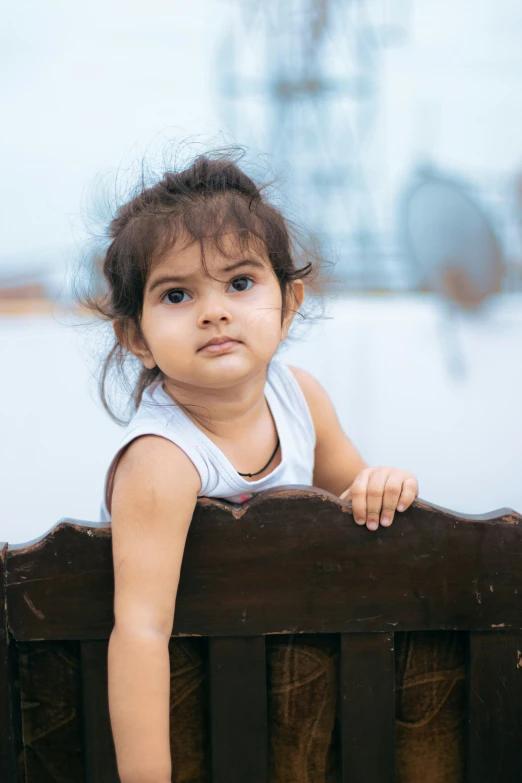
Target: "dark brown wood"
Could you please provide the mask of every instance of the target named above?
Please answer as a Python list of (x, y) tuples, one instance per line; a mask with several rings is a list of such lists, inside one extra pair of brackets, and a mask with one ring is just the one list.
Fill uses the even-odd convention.
[(111, 535), (110, 526), (76, 521), (62, 521), (41, 538), (26, 544), (8, 548), (8, 611), (18, 628), (12, 633), (18, 641), (19, 630), (20, 637), (27, 641), (46, 640), (108, 639), (113, 625), (114, 581), (112, 562)]
[(469, 707), (469, 742), (468, 751), (469, 783), (514, 783), (522, 780), (522, 634), (498, 632), (475, 632), (470, 634), (469, 645), (468, 689)]
[[(186, 544), (177, 603), (174, 635), (234, 636), (294, 632), (353, 632), (450, 629), (485, 630), (501, 624), (505, 629), (522, 630), (522, 517), (508, 510), (481, 516), (460, 516), (420, 501), (397, 518), (391, 528), (371, 532), (354, 524), (350, 505), (320, 490), (287, 488), (262, 493), (240, 509), (215, 500), (199, 501)], [(110, 527), (62, 521), (42, 539), (9, 551), (8, 566), (9, 624), (16, 639), (108, 639), (113, 625), (113, 579)]]
[(268, 783), (268, 752), (265, 641), (263, 637), (210, 638), (209, 645), (212, 761), (212, 783)]
[[(215, 783), (267, 783), (266, 668), (263, 634), (280, 633), (341, 633), (341, 685), (343, 781), (389, 783), (393, 780), (393, 631), (460, 629), (471, 631), (469, 683), (469, 783), (514, 783), (522, 780), (522, 689), (522, 517), (506, 509), (484, 516), (464, 516), (418, 501), (389, 528), (373, 533), (354, 525), (350, 505), (318, 490), (287, 487), (262, 494), (240, 509), (216, 500), (199, 501), (189, 533), (182, 568), (173, 635), (209, 636), (212, 752)], [(110, 525), (64, 520), (38, 540), (0, 550), (0, 780), (12, 783), (22, 746), (16, 642), (70, 639), (82, 641), (87, 780), (116, 782), (117, 776), (107, 700), (107, 641), (112, 630), (114, 588)]]
[(342, 761), (342, 783), (393, 783), (395, 772), (395, 697), (394, 634), (375, 633), (371, 634), (342, 634), (341, 639), (340, 662), (340, 698)]
[(20, 695), (18, 673), (18, 658), (16, 644), (9, 632), (7, 619), (6, 588), (6, 569), (8, 544), (0, 544), (0, 782), (5, 783), (19, 783), (17, 771), (19, 756), (23, 751)]
[(108, 648), (108, 643), (104, 641), (82, 642), (81, 647), (82, 677), (84, 732), (86, 775), (86, 783), (119, 783), (114, 744), (111, 731), (108, 697), (108, 670), (107, 666)]

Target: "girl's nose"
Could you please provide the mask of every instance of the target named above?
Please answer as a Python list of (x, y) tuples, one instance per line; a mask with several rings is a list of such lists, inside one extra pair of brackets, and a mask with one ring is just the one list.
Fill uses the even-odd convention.
[(211, 324), (224, 324), (232, 322), (231, 315), (226, 307), (226, 303), (221, 296), (209, 296), (204, 299), (198, 319), (198, 326), (205, 326)]

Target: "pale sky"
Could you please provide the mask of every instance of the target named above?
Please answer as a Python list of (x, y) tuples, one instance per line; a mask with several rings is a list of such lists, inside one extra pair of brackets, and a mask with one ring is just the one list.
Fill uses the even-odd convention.
[[(147, 0), (94, 0), (80, 4), (62, 0), (9, 0), (3, 5), (0, 38), (0, 99), (4, 118), (0, 126), (2, 186), (0, 193), (1, 237), (0, 270), (9, 271), (44, 262), (62, 265), (81, 238), (86, 201), (97, 176), (125, 167), (158, 144), (158, 139), (178, 139), (193, 135), (205, 139), (229, 131), (218, 92), (218, 56), (232, 21), (234, 0)], [(388, 51), (383, 58), (381, 111), (375, 149), (374, 183), (385, 209), (391, 213), (397, 188), (416, 160), (429, 156), (452, 169), (478, 177), (522, 168), (522, 114), (519, 84), (522, 71), (522, 7), (517, 0), (438, 0), (412, 0), (407, 45)]]
[[(59, 277), (75, 264), (81, 250), (86, 207), (98, 177), (123, 172), (150, 150), (161, 149), (163, 141), (195, 136), (203, 141), (230, 131), (218, 89), (219, 66), (230, 55), (224, 45), (236, 8), (250, 0), (93, 0), (79, 4), (66, 0), (3, 0), (0, 33), (0, 174), (0, 275), (50, 265)], [(470, 316), (449, 326), (463, 355), (467, 374), (462, 381), (450, 377), (443, 316), (432, 299), (380, 297), (338, 305), (338, 321), (326, 320), (325, 333), (315, 344), (297, 343), (291, 362), (313, 371), (331, 392), (347, 432), (371, 463), (395, 464), (417, 472), (425, 499), (476, 514), (507, 504), (522, 511), (518, 454), (520, 366), (520, 299), (493, 301), (494, 315), (483, 320)], [(413, 0), (405, 46), (388, 50), (382, 61), (381, 100), (374, 145), (368, 155), (376, 199), (390, 223), (399, 187), (417, 162), (427, 158), (487, 189), (493, 179), (508, 191), (522, 167), (522, 4), (517, 0)], [(81, 519), (96, 519), (103, 471), (122, 433), (100, 411), (84, 355), (76, 346), (74, 329), (64, 329), (60, 319), (6, 319), (0, 332), (5, 367), (16, 368), (17, 383), (4, 384), (0, 410), (4, 440), (2, 476), (21, 491), (3, 494), (3, 517), (13, 527), (2, 536), (9, 541), (27, 541), (65, 514)], [(34, 406), (34, 378), (40, 378), (41, 407)], [(255, 45), (245, 41), (246, 56), (259, 57)], [(32, 493), (26, 493), (25, 475), (36, 477)], [(385, 0), (391, 5), (409, 0)], [(343, 362), (333, 361), (342, 350)]]
[(202, 0), (191, 0), (190, 5), (178, 0), (150, 0), (146, 3), (125, 0), (94, 0), (79, 5), (62, 0), (12, 0), (3, 11), (3, 37), (0, 49), (2, 79), (1, 96), (4, 120), (0, 126), (3, 186), (0, 195), (0, 211), (2, 215), (2, 244), (0, 262), (10, 266), (9, 257), (67, 247), (81, 218), (83, 200), (95, 177), (143, 153), (159, 132), (178, 134), (214, 133), (220, 128), (215, 117), (211, 53), (216, 40), (216, 17), (220, 8)]

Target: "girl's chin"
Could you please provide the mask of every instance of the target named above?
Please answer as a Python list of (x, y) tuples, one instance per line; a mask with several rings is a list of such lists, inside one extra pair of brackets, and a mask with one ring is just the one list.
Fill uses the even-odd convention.
[(253, 373), (260, 372), (267, 367), (270, 359), (239, 356), (232, 353), (214, 357), (210, 360), (206, 360), (203, 365), (199, 365), (202, 375), (210, 380), (223, 380), (223, 382), (234, 380), (238, 380)]
[(181, 374), (179, 367), (173, 367), (171, 373), (167, 372), (167, 377), (171, 378), (173, 385), (179, 384), (184, 386), (218, 388), (224, 388), (232, 383), (238, 382), (249, 377), (252, 378), (266, 369), (273, 356), (268, 352), (258, 355), (242, 352), (231, 352), (219, 355), (203, 357), (196, 353), (196, 361), (190, 365), (185, 365)]

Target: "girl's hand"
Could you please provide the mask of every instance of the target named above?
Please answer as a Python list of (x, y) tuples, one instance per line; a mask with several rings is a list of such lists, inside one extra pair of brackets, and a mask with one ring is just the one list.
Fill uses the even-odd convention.
[(377, 530), (379, 523), (384, 526), (391, 526), (396, 509), (400, 512), (406, 510), (418, 495), (418, 483), (416, 479), (411, 473), (388, 467), (365, 468), (355, 478), (351, 486), (340, 495), (340, 499), (351, 500), (352, 504), (352, 513), (357, 524), (362, 525), (366, 524), (368, 529)]

